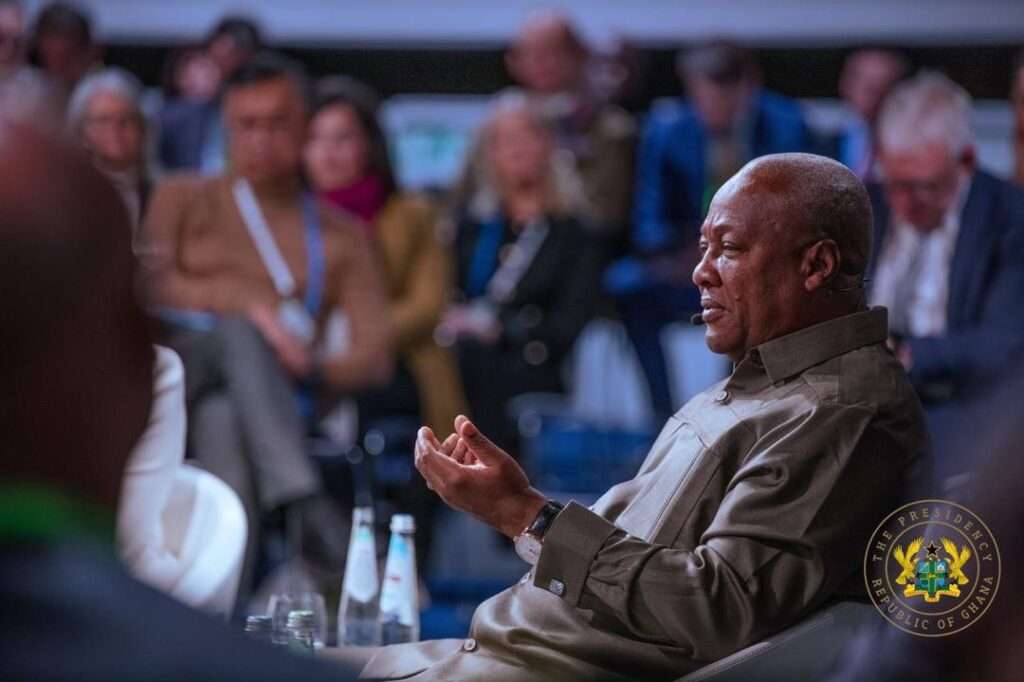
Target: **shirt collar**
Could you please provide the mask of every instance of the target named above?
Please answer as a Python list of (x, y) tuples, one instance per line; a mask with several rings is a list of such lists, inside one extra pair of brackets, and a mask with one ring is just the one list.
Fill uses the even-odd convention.
[(884, 307), (875, 307), (868, 310), (849, 314), (796, 331), (762, 344), (750, 352), (757, 356), (769, 379), (773, 383), (785, 380), (832, 358), (862, 347), (884, 342), (888, 336), (887, 311)]

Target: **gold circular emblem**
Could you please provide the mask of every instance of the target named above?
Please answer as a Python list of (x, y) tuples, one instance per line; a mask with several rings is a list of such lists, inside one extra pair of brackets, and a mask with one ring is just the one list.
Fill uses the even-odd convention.
[(904, 505), (889, 515), (875, 530), (865, 552), (864, 567), (866, 588), (874, 605), (890, 623), (910, 634), (927, 637), (948, 636), (967, 628), (982, 617), (995, 597), (998, 588), (1000, 572), (1000, 557), (997, 544), (990, 530), (978, 516), (959, 504), (939, 499), (923, 499)]

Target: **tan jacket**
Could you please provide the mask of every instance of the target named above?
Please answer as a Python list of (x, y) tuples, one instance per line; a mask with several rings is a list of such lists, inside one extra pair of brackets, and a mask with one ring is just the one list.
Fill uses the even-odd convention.
[(426, 200), (410, 196), (395, 195), (386, 204), (377, 218), (376, 237), (390, 303), (391, 321), (397, 353), (406, 364), (416, 383), (425, 422), (438, 433), (446, 435), (452, 431), (455, 416), (468, 412), (456, 361), (448, 351), (435, 343), (433, 334), (445, 307), (452, 276), (452, 267), (449, 253), (437, 237), (437, 214)]
[(693, 399), (669, 420), (635, 478), (612, 488), (590, 509), (572, 503), (555, 519), (546, 536), (538, 565), (518, 584), (480, 605), (474, 617), (469, 641), (446, 640), (383, 648), (362, 671), (366, 678), (433, 680), (672, 680), (795, 623), (837, 595), (863, 593), (862, 559), (868, 539), (876, 524), (903, 501), (908, 476), (926, 445), (922, 410), (902, 368), (886, 348), (887, 326), (884, 308), (838, 318), (763, 344), (738, 363), (731, 376)]
[[(242, 315), (254, 301), (276, 306), (280, 298), (239, 213), (232, 194), (233, 175), (219, 177), (178, 176), (165, 181), (153, 194), (142, 229), (140, 249), (150, 282), (152, 303), (187, 310), (206, 311), (222, 315)], [(375, 259), (363, 231), (326, 205), (319, 206), (325, 254), (325, 288), (319, 323), (321, 331), (331, 310), (341, 308), (347, 315), (352, 342), (345, 353), (325, 359), (323, 369), (326, 380), (337, 391), (356, 390), (388, 380), (392, 366), (390, 333), (385, 294)], [(260, 207), (296, 283), (299, 296), (307, 289), (307, 258), (298, 187), (279, 196), (259, 196)]]

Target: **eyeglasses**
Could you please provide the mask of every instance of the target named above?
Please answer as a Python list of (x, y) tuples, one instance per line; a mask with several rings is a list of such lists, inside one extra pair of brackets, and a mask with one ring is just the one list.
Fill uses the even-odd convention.
[(952, 168), (930, 178), (914, 179), (905, 179), (887, 178), (882, 181), (887, 193), (905, 196), (913, 196), (928, 199), (936, 198), (949, 191), (955, 184), (957, 169)]

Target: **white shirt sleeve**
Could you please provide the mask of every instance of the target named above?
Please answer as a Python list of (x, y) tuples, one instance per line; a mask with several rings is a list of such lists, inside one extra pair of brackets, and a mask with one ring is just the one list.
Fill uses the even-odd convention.
[(119, 554), (129, 569), (137, 578), (165, 592), (170, 592), (180, 577), (184, 569), (177, 557), (165, 547), (162, 521), (162, 514), (169, 498), (176, 474), (183, 462), (185, 450), (186, 424), (183, 365), (177, 355), (169, 349), (157, 346), (154, 373), (154, 397), (147, 428), (135, 446), (126, 465), (117, 517), (117, 542)]

